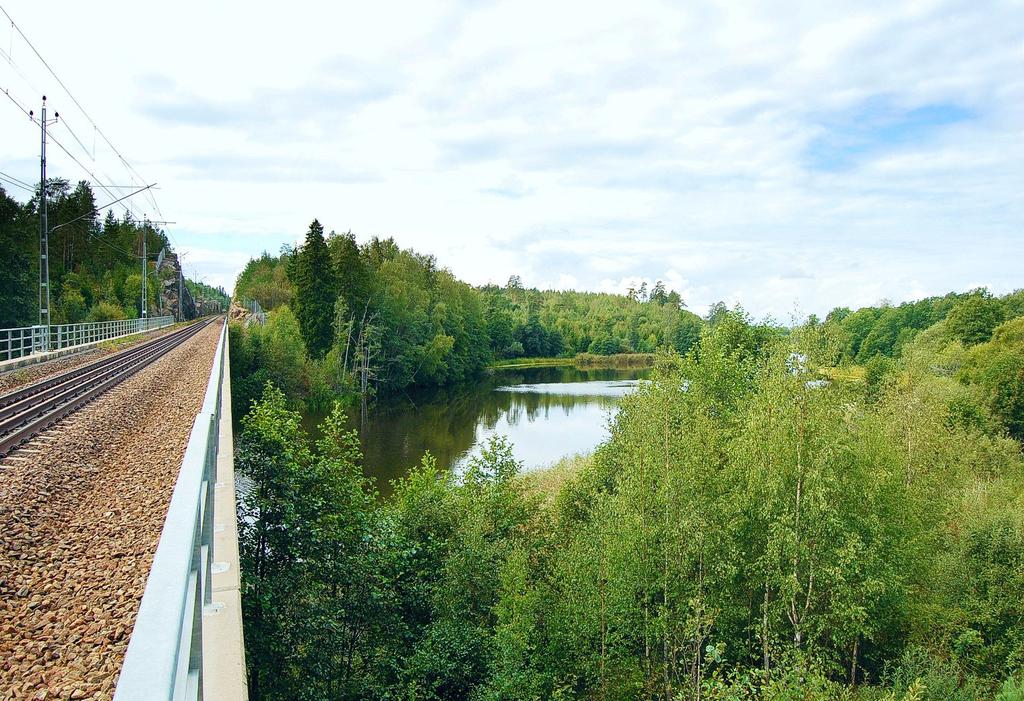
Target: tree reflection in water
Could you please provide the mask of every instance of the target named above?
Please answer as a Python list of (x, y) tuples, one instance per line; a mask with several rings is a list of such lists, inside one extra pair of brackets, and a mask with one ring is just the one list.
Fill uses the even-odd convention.
[[(547, 367), (496, 371), (471, 386), (427, 393), (417, 393), (372, 406), (362, 421), (357, 407), (349, 418), (352, 426), (359, 429), (367, 473), (375, 478), (382, 493), (389, 492), (389, 481), (406, 473), (428, 449), (437, 459), (439, 465), (460, 469), (479, 444), (495, 433), (508, 436), (514, 445), (516, 456), (530, 469), (549, 464), (564, 456), (591, 450), (607, 436), (607, 419), (622, 397), (648, 375), (648, 370), (582, 370), (571, 367)], [(305, 423), (311, 430), (323, 418), (323, 414), (308, 414)]]

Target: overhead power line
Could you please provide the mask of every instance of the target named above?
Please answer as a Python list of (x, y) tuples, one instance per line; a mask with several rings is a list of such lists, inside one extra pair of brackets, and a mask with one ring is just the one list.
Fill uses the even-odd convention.
[(14, 177), (0, 171), (0, 178), (6, 181), (10, 184), (34, 193), (36, 188)]
[[(48, 137), (73, 161), (84, 171), (95, 184), (112, 198), (117, 198), (112, 189), (140, 188), (146, 191), (150, 188), (141, 187), (139, 183), (125, 186), (119, 186), (108, 185), (68, 150), (59, 140), (55, 138), (50, 130), (46, 130)], [(24, 105), (11, 94), (7, 88), (0, 91), (34, 123), (38, 125), (38, 121), (31, 110), (26, 109)], [(122, 204), (126, 212), (141, 220), (145, 218), (145, 214), (140, 214), (134, 207)], [(71, 129), (67, 127), (69, 131), (82, 148), (86, 150), (81, 141)], [(21, 185), (34, 192), (34, 188), (23, 183)], [(62, 117), (61, 122), (67, 121)]]
[(28, 117), (31, 119), (32, 117), (31, 111), (27, 108), (18, 100), (10, 94), (9, 88), (5, 88), (0, 90), (14, 105)]
[(104, 209), (106, 209), (115, 204), (119, 203), (128, 198), (145, 191), (155, 186), (156, 183), (140, 188), (111, 202), (94, 208), (89, 212), (67, 222), (58, 225), (49, 230), (52, 232), (90, 216), (94, 216)]
[[(146, 181), (113, 144), (91, 116), (74, 95), (17, 24), (3, 6), (0, 6), (0, 10), (10, 22), (12, 27), (18, 34), (64, 91), (81, 113), (124, 166), (129, 175), (130, 180), (138, 180), (140, 186)], [(158, 215), (163, 216), (154, 197), (151, 201)]]
[[(92, 171), (91, 171), (74, 156), (58, 140), (53, 137), (52, 132), (48, 131), (48, 135), (58, 146), (67, 155), (87, 173), (97, 186), (104, 190), (110, 197), (115, 198), (116, 196), (112, 191), (112, 186), (107, 184), (112, 180), (106, 173), (102, 173), (105, 179), (101, 179)], [(72, 136), (91, 159), (92, 157), (82, 143), (70, 126), (66, 123), (66, 119), (62, 116), (61, 120)], [(140, 213), (130, 203), (126, 205), (122, 204), (126, 211), (130, 213), (138, 219), (142, 219), (146, 216), (144, 212)], [(130, 187), (146, 190), (142, 183), (133, 183)]]
[[(7, 52), (0, 48), (0, 54), (6, 61), (11, 68), (34, 93), (40, 92), (37, 88), (20, 69), (13, 59), (11, 53)], [(13, 34), (12, 36), (12, 44), (13, 42)]]
[(123, 254), (135, 260), (139, 259), (139, 256), (123, 249), (112, 244), (103, 237), (87, 230), (87, 233), (89, 237), (94, 239), (111, 249), (115, 251)]
[[(47, 136), (70, 158), (84, 171), (85, 171), (108, 196), (116, 200), (117, 197), (115, 193), (107, 188), (103, 181), (99, 178), (80, 161), (59, 141), (55, 138), (49, 130), (47, 130)], [(135, 216), (139, 216), (127, 205), (120, 203), (126, 212)]]
[(34, 189), (19, 184), (8, 179), (1, 175), (0, 176), (0, 184), (6, 184), (12, 186), (34, 193)]
[(90, 151), (84, 144), (67, 122), (66, 120), (62, 120), (62, 125), (64, 126), (81, 148), (84, 154), (90, 158), (95, 163), (95, 153)]

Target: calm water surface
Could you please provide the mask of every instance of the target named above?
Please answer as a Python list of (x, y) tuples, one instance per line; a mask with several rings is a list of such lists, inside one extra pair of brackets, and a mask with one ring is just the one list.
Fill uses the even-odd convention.
[[(513, 444), (515, 454), (528, 470), (548, 465), (566, 456), (590, 451), (607, 437), (607, 422), (622, 396), (632, 391), (649, 370), (581, 370), (571, 367), (545, 367), (495, 371), (471, 386), (445, 391), (415, 394), (371, 406), (364, 418), (356, 407), (349, 416), (350, 426), (359, 430), (367, 472), (376, 479), (381, 492), (388, 492), (388, 481), (405, 474), (429, 450), (441, 466), (459, 470), (479, 451), (480, 445), (493, 435), (506, 435)], [(322, 414), (308, 414), (304, 420), (310, 431), (323, 418)]]

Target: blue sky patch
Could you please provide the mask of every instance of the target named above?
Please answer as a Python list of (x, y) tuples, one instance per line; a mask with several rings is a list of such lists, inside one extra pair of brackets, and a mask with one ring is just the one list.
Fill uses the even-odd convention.
[(804, 154), (806, 163), (811, 170), (831, 172), (840, 171), (854, 167), (869, 157), (929, 141), (943, 128), (975, 119), (975, 113), (965, 107), (951, 103), (934, 103), (911, 109), (898, 105), (888, 98), (872, 98), (848, 110), (824, 117), (817, 122), (825, 130), (808, 144)]

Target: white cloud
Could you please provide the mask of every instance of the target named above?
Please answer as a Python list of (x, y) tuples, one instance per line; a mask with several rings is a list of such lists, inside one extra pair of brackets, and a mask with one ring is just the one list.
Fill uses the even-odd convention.
[[(137, 6), (124, 1), (62, 6), (59, 24), (40, 3), (14, 0), (5, 6), (119, 148), (149, 180), (160, 182), (159, 204), (176, 240), (195, 253), (193, 265), (208, 281), (229, 285), (248, 257), (301, 238), (311, 218), (361, 236), (394, 235), (474, 283), (501, 282), (518, 273), (527, 283), (622, 291), (626, 280), (667, 280), (697, 312), (717, 300), (740, 301), (754, 313), (786, 319), (796, 303), (807, 313), (970, 287), (981, 278), (999, 292), (1020, 284), (1018, 242), (1024, 218), (1019, 188), (1024, 172), (1024, 82), (1018, 36), (1024, 10), (1013, 2), (928, 1), (767, 5), (752, 3), (447, 2), (346, 4), (295, 2), (277, 13), (191, 1), (147, 8), (147, 24), (161, 31), (136, 32)], [(16, 38), (13, 60), (28, 80), (0, 61), (0, 87), (34, 105), (44, 89), (91, 152), (90, 126)], [(0, 111), (0, 170), (34, 181), (37, 134), (10, 103)], [(88, 167), (114, 181), (127, 175), (99, 140), (94, 163), (60, 126), (54, 131)], [(50, 173), (77, 179), (79, 167), (54, 149)], [(873, 109), (889, 110), (907, 124), (869, 129)], [(944, 110), (961, 118), (932, 124)]]

